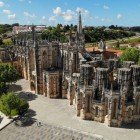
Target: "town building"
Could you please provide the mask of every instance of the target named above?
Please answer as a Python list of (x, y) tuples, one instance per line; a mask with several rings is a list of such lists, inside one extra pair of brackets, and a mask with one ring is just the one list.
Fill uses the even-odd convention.
[[(32, 31), (31, 27), (32, 29), (32, 26), (25, 25), (21, 25), (19, 26), (14, 26), (12, 30), (13, 34), (15, 35), (16, 34), (23, 33), (27, 33)], [(37, 32), (41, 32), (46, 29), (46, 26), (35, 26), (36, 33)]]

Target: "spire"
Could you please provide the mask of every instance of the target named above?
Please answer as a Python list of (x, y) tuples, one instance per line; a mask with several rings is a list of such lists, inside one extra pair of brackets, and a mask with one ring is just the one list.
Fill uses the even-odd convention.
[(33, 24), (31, 28), (32, 28), (32, 38), (34, 42), (35, 40), (35, 26)]
[(79, 17), (78, 22), (79, 20), (78, 27), (78, 33), (81, 34), (82, 34), (82, 20), (81, 15), (81, 11), (79, 11)]

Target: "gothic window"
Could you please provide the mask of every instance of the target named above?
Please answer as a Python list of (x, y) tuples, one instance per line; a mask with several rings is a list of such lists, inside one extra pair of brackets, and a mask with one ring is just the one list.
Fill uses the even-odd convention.
[(105, 98), (105, 109), (106, 107), (105, 115), (109, 114), (108, 113), (108, 98)]
[(140, 112), (140, 98), (138, 97), (137, 96), (136, 103), (136, 114), (138, 114), (139, 116)]
[(131, 108), (129, 108), (127, 114), (128, 117), (131, 117), (133, 114), (133, 112)]
[(90, 96), (88, 94), (87, 99), (87, 112), (90, 112), (90, 105), (91, 107), (90, 102)]
[(35, 60), (34, 51), (33, 50), (30, 52), (29, 59), (30, 70), (33, 71), (35, 67)]
[(42, 68), (43, 70), (47, 68), (47, 54), (45, 50), (42, 55)]
[(115, 119), (116, 117), (116, 111), (117, 103), (117, 99), (115, 99), (113, 103), (113, 109), (112, 118)]
[(97, 106), (95, 109), (95, 116), (97, 117), (99, 114), (99, 108)]
[(78, 71), (77, 70), (77, 56), (78, 55), (74, 54), (74, 72)]

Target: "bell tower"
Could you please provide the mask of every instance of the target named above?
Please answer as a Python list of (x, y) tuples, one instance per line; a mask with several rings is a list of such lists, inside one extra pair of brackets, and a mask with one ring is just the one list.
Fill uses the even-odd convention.
[(78, 23), (77, 30), (77, 36), (76, 34), (77, 38), (77, 43), (78, 49), (82, 51), (83, 49), (84, 51), (85, 45), (85, 37), (83, 33), (82, 22), (81, 11), (79, 11)]
[(78, 34), (82, 34), (82, 24), (81, 11), (79, 11), (79, 17), (78, 22), (78, 26), (77, 30)]

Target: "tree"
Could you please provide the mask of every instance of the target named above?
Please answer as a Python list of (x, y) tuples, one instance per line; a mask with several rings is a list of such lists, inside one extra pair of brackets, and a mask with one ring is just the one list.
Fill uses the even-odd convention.
[(140, 55), (138, 54), (140, 54), (140, 50), (135, 48), (127, 48), (124, 52), (122, 56), (120, 57), (121, 61), (135, 61), (133, 62), (138, 63)]
[(7, 87), (5, 83), (4, 82), (0, 82), (0, 98), (2, 94), (7, 92)]
[(11, 117), (12, 116), (13, 116), (25, 113), (25, 111), (26, 113), (29, 107), (29, 104), (24, 100), (20, 99), (18, 96), (13, 93), (8, 93), (3, 95), (2, 95), (0, 99), (0, 111), (1, 111), (6, 115)]
[(140, 53), (139, 56), (138, 64), (140, 67)]
[(14, 44), (13, 43), (11, 39), (5, 39), (3, 42), (5, 46), (9, 46)]
[(19, 75), (15, 68), (9, 64), (5, 64), (1, 63), (0, 66), (0, 84), (2, 82), (10, 84), (11, 83), (15, 82), (19, 79)]
[(120, 43), (121, 42), (117, 41), (116, 46), (117, 49), (121, 48), (120, 47)]
[(3, 45), (3, 41), (1, 37), (0, 38), (0, 45)]
[(19, 113), (20, 114), (22, 115), (23, 114), (28, 111), (29, 105), (27, 102), (28, 101), (22, 100), (20, 100)]
[(19, 23), (16, 23), (12, 24), (12, 27), (17, 26), (19, 26)]
[(19, 75), (15, 68), (13, 68), (10, 64), (6, 64), (0, 63), (0, 95), (2, 95), (2, 94), (7, 92), (8, 87), (10, 83), (16, 82), (19, 78)]
[(19, 96), (17, 96), (12, 93), (7, 93), (9, 94), (5, 94), (1, 96), (0, 101), (0, 110), (5, 114), (9, 116), (11, 116), (11, 114), (12, 110), (16, 110), (18, 113), (20, 103), (20, 99), (17, 97)]

